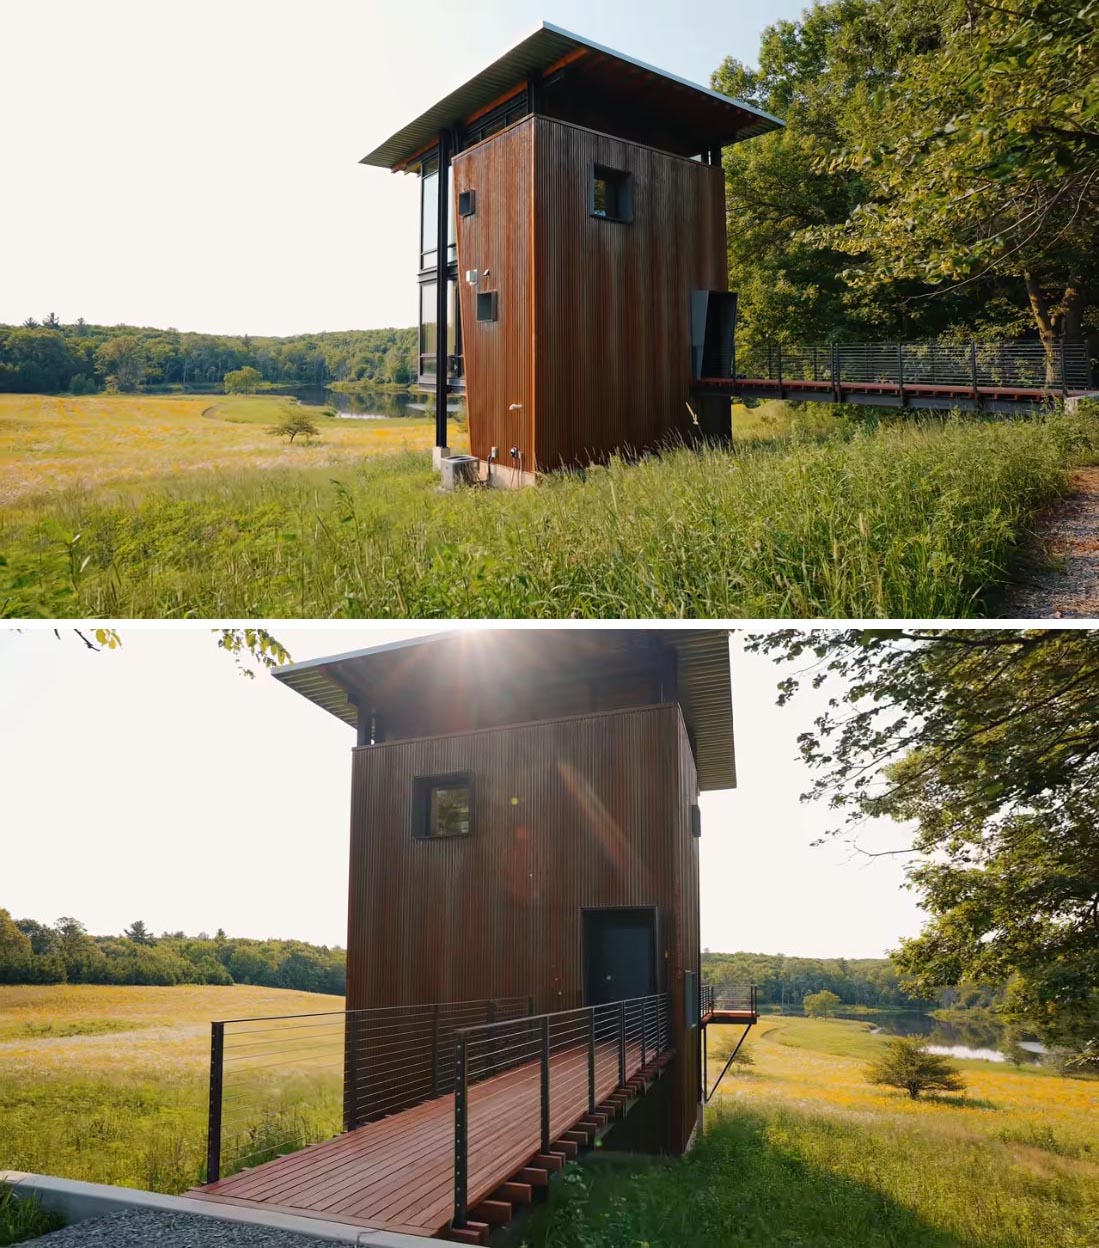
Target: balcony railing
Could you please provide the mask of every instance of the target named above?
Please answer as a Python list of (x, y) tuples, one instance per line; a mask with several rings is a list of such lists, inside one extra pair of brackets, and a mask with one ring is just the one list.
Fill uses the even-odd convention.
[(758, 1014), (757, 993), (757, 985), (702, 983), (700, 990), (700, 1015), (704, 1018), (708, 1015), (722, 1012)]

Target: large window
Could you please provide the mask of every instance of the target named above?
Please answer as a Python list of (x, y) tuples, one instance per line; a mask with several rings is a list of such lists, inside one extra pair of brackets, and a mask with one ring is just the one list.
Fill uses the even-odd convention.
[(472, 831), (473, 803), (472, 779), (469, 773), (453, 773), (439, 776), (418, 777), (413, 781), (412, 834), (414, 839), (437, 839), (470, 835)]
[[(421, 378), (435, 377), (437, 368), (438, 326), (436, 298), (437, 282), (422, 282), (420, 288), (420, 334), (419, 343), (420, 367), (419, 371)], [(455, 279), (447, 283), (446, 351), (448, 358), (447, 374), (452, 379), (460, 378), (462, 372), (461, 359), (461, 339), (458, 308), (458, 287)]]
[(437, 261), (439, 175), (437, 158), (433, 158), (421, 167), (421, 218), (420, 241), (420, 270), (436, 267)]

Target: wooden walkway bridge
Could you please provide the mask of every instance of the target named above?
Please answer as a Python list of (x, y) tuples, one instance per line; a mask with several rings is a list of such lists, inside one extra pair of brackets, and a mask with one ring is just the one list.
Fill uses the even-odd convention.
[(1050, 353), (1037, 341), (989, 342), (925, 341), (886, 343), (830, 343), (811, 345), (771, 344), (743, 351), (729, 347), (703, 361), (703, 374), (696, 386), (701, 393), (751, 399), (776, 399), (924, 409), (1011, 411), (1033, 410), (1055, 401), (1095, 393), (1087, 344), (1062, 342)]
[[(526, 999), (215, 1023), (212, 1050), (209, 1182), (190, 1194), (210, 1201), (310, 1216), (360, 1227), (484, 1244), (493, 1227), (507, 1223), (577, 1151), (594, 1145), (662, 1074), (671, 1058), (668, 998), (662, 995), (538, 1016), (517, 1011)], [(292, 1098), (322, 1087), (327, 1071), (331, 1104), (333, 1058), (341, 1058), (345, 1131), (332, 1138), (292, 1151), (295, 1115), (309, 1112)], [(256, 1163), (221, 1178), (223, 1152), (230, 1168), (248, 1160)], [(508, 1015), (471, 1026), (470, 1017)]]

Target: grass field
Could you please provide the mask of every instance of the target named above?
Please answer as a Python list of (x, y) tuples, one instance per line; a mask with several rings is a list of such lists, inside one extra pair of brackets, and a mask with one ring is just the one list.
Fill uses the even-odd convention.
[(0, 988), (0, 1167), (178, 1193), (201, 1181), (204, 1171), (211, 1019), (343, 1009), (343, 998), (239, 985), (227, 987), (111, 987), (69, 985)]
[[(964, 1094), (912, 1102), (905, 1093), (867, 1084), (860, 1073), (883, 1039), (871, 1033), (871, 1023), (768, 1016), (755, 1029), (747, 1046), (755, 1065), (734, 1069), (708, 1110), (705, 1136), (696, 1150), (680, 1163), (576, 1167), (543, 1214), (516, 1238), (534, 1248), (695, 1248), (790, 1245), (806, 1248), (1093, 1248), (1099, 1241), (1099, 1081), (1069, 1080), (1039, 1069), (975, 1061), (959, 1062), (969, 1086)], [(724, 1045), (710, 1041), (710, 1080), (719, 1073), (733, 1036), (725, 1028)]]
[[(882, 1042), (869, 1023), (767, 1016), (747, 1044), (755, 1063), (730, 1075), (708, 1112), (705, 1138), (684, 1161), (578, 1167), (531, 1222), (517, 1228), (516, 1240), (537, 1248), (710, 1248), (716, 1245), (801, 1245), (805, 1248), (1093, 1248), (1099, 1241), (1099, 1081), (1071, 1080), (1034, 1068), (965, 1061), (966, 1093), (913, 1103), (905, 1094), (865, 1083), (861, 1069)], [(179, 1193), (202, 1179), (204, 1161), (209, 1019), (342, 1008), (342, 999), (243, 986), (165, 988), (67, 986), (0, 989), (0, 1166)], [(289, 1087), (302, 1115), (338, 1110), (338, 1054), (335, 1071)], [(715, 1078), (734, 1033), (713, 1032), (710, 1076)]]
[(321, 432), (315, 445), (289, 444), (266, 433), (297, 401), (283, 396), (169, 396), (103, 395), (80, 397), (0, 394), (0, 507), (10, 507), (42, 494), (74, 489), (93, 495), (105, 488), (188, 474), (261, 469), (331, 467), (365, 455), (401, 449), (428, 449), (434, 444), (433, 423), (428, 419), (348, 420), (318, 414), (322, 409), (310, 409)]
[[(219, 416), (195, 417), (199, 402), (147, 430), (137, 414), (153, 401), (174, 410), (193, 401), (134, 399), (111, 418), (130, 430), (105, 438), (89, 433), (90, 407), (52, 453), (39, 410), (17, 396), (0, 396), (9, 431), (0, 464), (9, 491), (26, 495), (0, 518), (0, 613), (8, 616), (305, 618), (318, 617), (963, 617), (983, 614), (1037, 513), (1065, 491), (1067, 466), (1099, 458), (1099, 418), (1095, 413), (1004, 421), (855, 417), (825, 409), (794, 416), (774, 404), (737, 416), (738, 450), (687, 450), (547, 478), (535, 490), (440, 492), (425, 449), (372, 453), (430, 437), (428, 422), (372, 422), (365, 428), (331, 420), (317, 448), (277, 445), (257, 424), (255, 405), (282, 401), (250, 398), (214, 405)], [(67, 410), (119, 400), (29, 400)], [(58, 492), (30, 497), (30, 481), (56, 477)], [(175, 455), (170, 477), (155, 475), (164, 455)]]

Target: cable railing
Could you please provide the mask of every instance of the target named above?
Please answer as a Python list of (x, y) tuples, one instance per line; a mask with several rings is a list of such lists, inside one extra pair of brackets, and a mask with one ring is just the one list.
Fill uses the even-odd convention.
[(1063, 394), (1091, 390), (1093, 379), (1087, 343), (1060, 341), (1049, 350), (1039, 341), (957, 342), (930, 340), (913, 342), (794, 344), (769, 343), (737, 350), (733, 373), (737, 379), (769, 381), (779, 386), (813, 383), (841, 389), (845, 384), (888, 387), (897, 390), (942, 387), (954, 390), (1029, 390)]
[(464, 1028), (457, 1031), (454, 1118), (454, 1228), (466, 1227), (469, 1211), (498, 1185), (501, 1171), (550, 1154), (552, 1145), (617, 1089), (623, 1087), (647, 1065), (670, 1048), (669, 998), (661, 994)]
[(533, 1014), (533, 997), (512, 998), (216, 1021), (212, 1023), (207, 1152), (207, 1182), (266, 1161), (455, 1090), (455, 1036), (461, 1028)]
[(713, 983), (703, 983), (700, 987), (700, 1014), (703, 1018), (716, 1012), (728, 1012), (758, 1014), (757, 985), (753, 984)]

